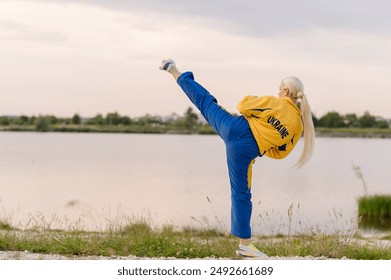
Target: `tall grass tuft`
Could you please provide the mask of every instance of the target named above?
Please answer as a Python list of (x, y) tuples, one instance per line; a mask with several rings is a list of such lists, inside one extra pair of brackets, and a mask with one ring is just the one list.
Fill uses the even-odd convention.
[(359, 215), (363, 217), (374, 218), (391, 218), (391, 196), (389, 195), (374, 195), (372, 196), (367, 196), (359, 198)]
[(8, 222), (4, 220), (0, 220), (0, 230), (10, 231), (14, 229), (14, 227)]
[(357, 178), (361, 180), (364, 191), (364, 196), (358, 198), (358, 214), (360, 222), (360, 226), (364, 228), (369, 227), (367, 228), (387, 229), (391, 229), (391, 195), (368, 195), (368, 187), (363, 174), (361, 167), (353, 164), (353, 169)]

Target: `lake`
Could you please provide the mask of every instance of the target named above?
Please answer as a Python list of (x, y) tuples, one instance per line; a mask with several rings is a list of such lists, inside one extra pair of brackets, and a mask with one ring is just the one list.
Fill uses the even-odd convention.
[[(102, 230), (141, 218), (156, 226), (170, 224), (178, 227), (189, 226), (229, 230), (230, 220), (230, 190), (225, 158), (225, 149), (221, 138), (213, 135), (173, 135), (115, 134), (30, 133), (0, 132), (0, 218), (20, 227), (46, 226), (53, 228)], [(333, 138), (317, 138), (314, 155), (310, 162), (298, 171), (292, 167), (301, 153), (302, 141), (289, 157), (283, 160), (273, 160), (265, 157), (256, 159), (253, 169), (253, 229), (255, 234), (299, 233), (312, 231), (331, 232), (349, 232), (357, 226), (357, 198), (364, 194), (363, 184), (352, 168), (354, 164), (361, 168), (370, 194), (391, 194), (391, 174), (388, 161), (391, 157), (391, 139)]]

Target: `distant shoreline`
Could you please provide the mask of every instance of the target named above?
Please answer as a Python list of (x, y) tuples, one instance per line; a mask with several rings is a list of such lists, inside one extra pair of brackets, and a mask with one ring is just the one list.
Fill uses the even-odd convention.
[[(180, 134), (193, 135), (215, 135), (216, 133), (209, 127), (205, 126), (195, 129), (181, 129), (161, 127), (145, 126), (126, 126), (122, 125), (112, 126), (106, 125), (102, 126), (90, 125), (55, 125), (49, 127), (44, 131), (39, 130), (34, 126), (0, 126), (0, 131), (5, 132), (52, 132), (75, 133), (116, 133), (139, 134), (175, 134), (182, 135)], [(315, 128), (316, 136), (319, 137), (355, 138), (391, 138), (391, 129), (367, 128)]]
[(364, 128), (316, 128), (316, 136), (319, 137), (330, 137), (347, 138), (351, 137), (352, 138), (387, 138), (387, 139), (391, 138), (391, 129)]

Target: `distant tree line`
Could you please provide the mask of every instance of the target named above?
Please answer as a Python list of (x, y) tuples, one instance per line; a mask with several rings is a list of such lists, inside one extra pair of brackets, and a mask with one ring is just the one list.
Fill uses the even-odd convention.
[(365, 112), (362, 116), (358, 116), (355, 114), (349, 114), (341, 115), (335, 111), (329, 112), (320, 118), (313, 117), (314, 127), (337, 128), (390, 128), (390, 122), (380, 117), (373, 116), (369, 112)]
[[(70, 118), (61, 118), (51, 115), (42, 115), (29, 117), (24, 115), (16, 117), (4, 116), (0, 116), (0, 128), (3, 130), (18, 130), (23, 131), (27, 130), (36, 131), (56, 131), (113, 132), (168, 133), (213, 133), (212, 129), (206, 123), (190, 106), (181, 116), (174, 113), (165, 117), (147, 114), (145, 116), (134, 118), (118, 114), (117, 112), (109, 113), (105, 115), (99, 114), (91, 118), (82, 118), (79, 114), (75, 114)], [(385, 129), (390, 127), (389, 121), (372, 115), (366, 111), (361, 117), (354, 114), (348, 114), (342, 115), (334, 111), (332, 111), (319, 118), (313, 115), (313, 119), (315, 127), (330, 128), (372, 128)]]
[(0, 130), (25, 131), (83, 131), (87, 132), (91, 131), (114, 132), (129, 132), (162, 133), (172, 132), (173, 133), (209, 133), (209, 127), (194, 111), (190, 106), (182, 116), (174, 113), (165, 117), (147, 114), (141, 117), (131, 118), (129, 116), (121, 115), (116, 112), (105, 114), (107, 115), (98, 114), (91, 118), (82, 118), (79, 114), (75, 114), (70, 118), (61, 118), (51, 115), (42, 115), (29, 117), (24, 115), (20, 116), (0, 116)]

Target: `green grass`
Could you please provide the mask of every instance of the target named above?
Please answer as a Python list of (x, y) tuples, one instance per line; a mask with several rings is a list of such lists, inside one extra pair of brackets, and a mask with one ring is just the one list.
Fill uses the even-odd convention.
[(114, 255), (119, 256), (123, 256), (132, 255), (142, 257), (160, 257), (193, 258), (201, 258), (213, 256), (218, 257), (232, 257), (236, 246), (236, 240), (230, 237), (222, 238), (222, 234), (214, 234), (213, 231), (185, 230), (181, 232), (174, 231), (172, 227), (167, 226), (160, 230), (154, 230), (147, 224), (142, 222), (129, 225), (118, 231), (95, 232), (82, 232), (56, 231), (44, 230), (46, 231), (5, 231), (0, 234), (0, 250), (11, 250), (22, 251), (26, 250), (35, 253), (53, 253), (65, 255), (75, 255), (79, 256), (94, 255), (110, 256)]
[[(236, 238), (210, 229), (204, 230), (189, 228), (176, 230), (171, 226), (166, 226), (160, 229), (153, 229), (147, 222), (142, 222), (131, 223), (119, 229), (100, 232), (68, 231), (56, 230), (0, 230), (0, 251), (27, 251), (35, 253), (50, 253), (80, 257), (92, 255), (111, 256), (126, 256), (131, 255), (141, 257), (172, 257), (186, 259), (202, 258), (211, 257), (236, 259), (235, 250), (238, 242)], [(365, 242), (357, 236), (344, 236), (337, 234), (329, 235), (315, 234), (287, 236), (280, 235), (276, 236), (255, 236), (254, 240), (259, 248), (270, 256), (307, 256), (336, 258), (363, 259), (391, 259), (391, 252), (390, 247), (383, 247), (375, 245), (369, 242)], [(390, 236), (383, 238), (390, 240)]]

